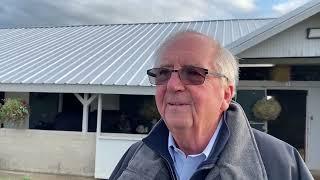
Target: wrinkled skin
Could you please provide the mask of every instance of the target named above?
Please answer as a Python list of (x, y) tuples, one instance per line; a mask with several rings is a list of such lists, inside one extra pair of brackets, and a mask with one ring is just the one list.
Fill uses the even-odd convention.
[[(184, 85), (181, 81), (177, 73), (173, 73), (171, 77), (166, 85), (157, 85), (156, 90), (156, 103), (158, 110), (180, 149), (186, 154), (193, 154), (200, 153), (205, 148), (212, 136), (218, 124), (221, 115), (228, 107), (232, 97), (234, 86), (224, 84), (222, 78), (207, 76), (203, 84), (199, 85)], [(175, 69), (179, 69), (183, 66), (187, 65), (191, 65), (208, 69), (215, 72), (214, 59), (216, 51), (216, 43), (205, 36), (192, 33), (185, 33), (171, 41), (162, 49), (157, 64), (158, 67), (170, 67)]]

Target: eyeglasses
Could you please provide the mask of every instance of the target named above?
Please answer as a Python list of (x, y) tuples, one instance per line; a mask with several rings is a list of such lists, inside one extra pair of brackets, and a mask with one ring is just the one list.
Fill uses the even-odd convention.
[(177, 72), (179, 76), (180, 79), (184, 85), (198, 85), (203, 84), (207, 75), (211, 75), (215, 77), (224, 78), (228, 79), (225, 75), (215, 72), (210, 72), (206, 69), (198, 67), (190, 66), (184, 66), (178, 70), (162, 67), (158, 68), (154, 68), (147, 70), (147, 72), (149, 79), (150, 83), (154, 85), (162, 85), (166, 84), (169, 80), (173, 72)]

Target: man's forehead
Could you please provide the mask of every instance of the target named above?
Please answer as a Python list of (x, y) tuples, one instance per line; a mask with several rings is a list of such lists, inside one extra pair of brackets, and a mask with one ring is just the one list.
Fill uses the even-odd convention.
[(162, 56), (160, 56), (157, 63), (156, 62), (156, 66), (163, 67), (170, 67), (192, 65), (190, 66), (202, 67), (207, 68), (209, 62), (210, 65), (211, 63), (211, 56), (209, 57), (210, 61), (209, 59), (210, 62), (206, 61), (208, 60), (208, 57), (204, 56), (204, 54), (197, 54), (194, 52), (184, 51), (186, 52), (182, 52), (176, 53), (178, 52), (172, 53), (167, 53)]
[(162, 50), (165, 51), (175, 50), (180, 49), (185, 49), (200, 48), (198, 49), (207, 48), (215, 48), (216, 46), (216, 44), (214, 40), (213, 40), (209, 37), (205, 35), (189, 32), (185, 32), (187, 33), (183, 33), (176, 36), (164, 43), (163, 46)]
[(208, 58), (212, 60), (212, 58), (216, 52), (218, 46), (216, 42), (209, 37), (205, 35), (194, 32), (185, 32), (178, 34), (165, 42), (161, 47), (158, 52), (158, 59), (154, 66), (169, 66), (173, 64), (173, 63), (177, 63), (181, 65), (185, 64), (198, 66), (197, 65), (204, 66), (203, 61)]

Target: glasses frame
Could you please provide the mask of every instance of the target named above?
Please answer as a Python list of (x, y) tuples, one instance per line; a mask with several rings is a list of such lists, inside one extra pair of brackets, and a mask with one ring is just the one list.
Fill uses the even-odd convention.
[[(184, 66), (179, 69), (174, 69), (166, 67), (152, 68), (147, 70), (147, 74), (149, 78), (149, 82), (153, 85), (165, 85), (169, 81), (171, 77), (173, 72), (177, 72), (181, 82), (185, 85), (199, 85), (203, 84), (208, 74), (209, 75), (219, 78), (224, 78), (228, 81), (229, 81), (228, 77), (223, 74), (217, 72), (209, 71), (208, 69), (194, 66), (188, 65), (186, 66)], [(182, 70), (186, 68), (194, 68), (196, 72), (197, 71), (201, 71), (204, 73), (198, 73), (203, 77), (203, 81), (202, 79), (201, 83), (186, 83), (188, 82), (192, 82), (192, 81), (182, 78)], [(156, 83), (156, 75), (152, 71), (156, 70), (154, 69), (161, 69), (168, 70), (170, 73), (169, 77), (165, 80), (160, 83)]]

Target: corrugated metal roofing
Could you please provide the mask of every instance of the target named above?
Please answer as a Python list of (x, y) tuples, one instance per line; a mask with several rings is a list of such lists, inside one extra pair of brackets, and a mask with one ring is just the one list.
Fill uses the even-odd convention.
[(0, 29), (0, 83), (7, 84), (81, 84), (110, 85), (150, 86), (146, 74), (146, 70), (152, 66), (155, 50), (162, 41), (170, 34), (178, 31), (188, 29), (198, 31), (206, 34), (218, 40), (221, 44), (225, 46), (250, 33), (274, 19), (260, 19), (250, 20), (226, 20), (206, 21), (184, 22), (160, 23), (105, 25), (81, 26), (52, 27), (34, 28)]

